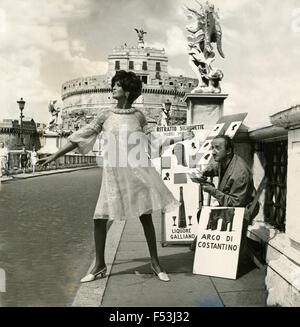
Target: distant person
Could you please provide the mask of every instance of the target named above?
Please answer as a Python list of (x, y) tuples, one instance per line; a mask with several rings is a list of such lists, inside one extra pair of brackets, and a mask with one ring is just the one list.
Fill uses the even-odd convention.
[(8, 166), (7, 168), (8, 160), (8, 150), (5, 146), (3, 142), (0, 142), (0, 178), (2, 178), (3, 174), (3, 170), (8, 176)]
[(26, 150), (25, 146), (23, 146), (22, 151), (20, 154), (19, 159), (21, 167), (22, 171), (23, 169), (23, 174), (27, 173), (26, 172), (26, 169), (28, 164), (29, 154)]
[(30, 155), (30, 160), (32, 168), (32, 172), (35, 173), (36, 166), (38, 159), (38, 154), (34, 146), (33, 149)]
[[(163, 105), (161, 109), (162, 111), (161, 110), (161, 115), (160, 120), (158, 125), (161, 126), (169, 126), (170, 124), (170, 107), (165, 105)], [(170, 104), (168, 101), (167, 104)]]

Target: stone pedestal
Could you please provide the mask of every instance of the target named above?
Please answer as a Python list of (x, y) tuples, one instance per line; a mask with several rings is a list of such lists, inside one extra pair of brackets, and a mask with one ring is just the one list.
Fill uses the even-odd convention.
[(188, 93), (190, 94), (186, 94), (183, 100), (187, 103), (187, 125), (198, 124), (204, 124), (204, 128), (207, 129), (213, 127), (218, 120), (223, 114), (223, 108), (224, 100), (229, 96), (226, 94), (194, 94)]
[(51, 154), (56, 152), (60, 147), (60, 137), (58, 133), (54, 132), (48, 132), (44, 134), (41, 140), (41, 144), (42, 146), (40, 150), (39, 149), (39, 153), (46, 154)]

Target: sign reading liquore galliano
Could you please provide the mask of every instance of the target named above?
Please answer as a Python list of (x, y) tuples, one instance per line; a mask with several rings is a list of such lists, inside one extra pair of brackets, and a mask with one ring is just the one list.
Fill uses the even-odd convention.
[[(182, 203), (180, 207), (171, 212), (166, 213), (164, 216), (164, 223), (163, 227), (164, 233), (164, 242), (169, 243), (191, 243), (196, 236), (197, 228), (197, 214), (199, 205), (198, 200), (198, 185), (193, 183), (187, 178), (185, 173), (173, 173), (171, 176), (170, 181), (164, 181), (179, 202)], [(177, 181), (180, 184), (176, 184)]]
[(193, 273), (203, 275), (225, 278), (236, 279), (243, 223), (244, 208), (212, 207), (203, 207), (201, 212), (197, 234), (197, 239), (195, 256), (194, 260)]

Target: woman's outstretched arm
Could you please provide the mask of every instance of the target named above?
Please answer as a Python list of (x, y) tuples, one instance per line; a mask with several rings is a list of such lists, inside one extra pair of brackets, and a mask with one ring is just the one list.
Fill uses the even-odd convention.
[(69, 142), (55, 153), (47, 157), (39, 159), (37, 162), (38, 165), (46, 166), (46, 165), (62, 156), (67, 153), (77, 148), (77, 144), (69, 141)]

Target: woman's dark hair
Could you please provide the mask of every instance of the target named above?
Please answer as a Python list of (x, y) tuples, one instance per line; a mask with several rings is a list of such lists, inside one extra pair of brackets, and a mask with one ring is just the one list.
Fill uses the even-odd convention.
[(116, 72), (116, 73), (112, 79), (111, 84), (112, 89), (117, 81), (118, 81), (125, 92), (129, 92), (128, 102), (131, 104), (141, 95), (142, 87), (142, 83), (140, 79), (135, 73), (131, 72), (127, 72), (123, 70), (121, 70)]

